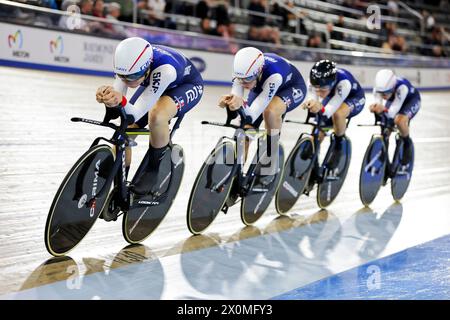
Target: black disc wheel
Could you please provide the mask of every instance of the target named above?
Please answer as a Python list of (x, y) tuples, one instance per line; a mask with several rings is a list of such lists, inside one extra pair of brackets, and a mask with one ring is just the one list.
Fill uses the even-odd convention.
[(313, 166), (312, 164), (314, 152), (314, 145), (311, 137), (303, 137), (296, 145), (289, 155), (286, 162), (280, 185), (275, 196), (275, 206), (278, 213), (283, 215), (289, 211), (295, 204), (302, 193), (308, 181)]
[(114, 154), (110, 147), (106, 145), (99, 145), (90, 149), (78, 160), (65, 177), (56, 194), (50, 208), (46, 223), (45, 232), (45, 244), (49, 253), (55, 256), (62, 256), (74, 248), (87, 234), (104, 208), (109, 190), (94, 201), (89, 201), (105, 186), (106, 180), (112, 169), (114, 162)]
[(414, 146), (415, 145), (411, 144), (412, 151), (412, 155), (411, 160), (408, 164), (404, 165), (401, 164), (400, 160), (403, 156), (403, 143), (397, 139), (397, 145), (396, 150), (394, 154), (394, 159), (391, 165), (393, 176), (391, 180), (391, 192), (394, 200), (398, 201), (402, 199), (408, 188), (411, 180), (414, 163)]
[(283, 175), (284, 161), (284, 149), (280, 143), (278, 151), (278, 161), (276, 171), (276, 173), (271, 175), (267, 175), (264, 173), (265, 165), (257, 161), (254, 173), (255, 175), (249, 187), (247, 194), (243, 198), (241, 204), (241, 220), (246, 225), (251, 225), (261, 218), (261, 217), (267, 209), (277, 190), (281, 181)]
[(372, 137), (371, 141), (368, 146), (363, 159), (360, 173), (359, 190), (360, 198), (363, 204), (367, 206), (371, 204), (375, 198), (383, 182), (386, 165), (387, 155), (382, 136), (377, 135)]
[[(185, 165), (183, 149), (178, 145), (171, 145), (171, 152), (167, 152), (161, 161), (159, 171), (163, 173), (160, 186), (158, 186), (159, 191), (155, 194), (151, 194), (146, 196), (138, 197), (131, 193), (130, 198), (130, 210), (124, 213), (122, 223), (122, 232), (126, 241), (132, 244), (136, 244), (142, 242), (154, 232), (166, 216), (172, 205), (175, 199), (182, 180)], [(148, 164), (149, 157), (149, 153), (147, 153), (140, 165), (132, 181), (132, 185), (136, 181)]]
[[(318, 184), (317, 195), (317, 203), (319, 207), (323, 209), (330, 205), (334, 201), (342, 187), (346, 177), (350, 163), (351, 159), (351, 142), (346, 136), (342, 141), (342, 155), (336, 168), (334, 169), (329, 169), (326, 164), (331, 157), (332, 145), (336, 142), (332, 141), (332, 142), (325, 157), (324, 162), (322, 177), (322, 181)], [(334, 140), (334, 136), (331, 137)]]
[(234, 177), (231, 177), (235, 158), (234, 144), (228, 141), (219, 144), (210, 154), (207, 159), (203, 164), (195, 180), (189, 199), (187, 213), (187, 225), (190, 232), (194, 234), (199, 234), (206, 230), (214, 220), (224, 205), (229, 195)]

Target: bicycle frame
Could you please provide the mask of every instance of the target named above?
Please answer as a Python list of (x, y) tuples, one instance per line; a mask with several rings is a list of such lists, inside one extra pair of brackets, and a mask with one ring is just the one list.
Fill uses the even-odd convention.
[[(373, 126), (379, 126), (380, 128), (380, 134), (382, 137), (384, 145), (386, 152), (386, 167), (390, 169), (385, 171), (385, 179), (387, 174), (388, 176), (388, 171), (391, 171), (391, 167), (392, 163), (389, 158), (389, 151), (388, 153), (389, 147), (389, 140), (390, 136), (393, 132), (397, 132), (397, 129), (395, 125), (389, 122), (386, 116), (387, 115), (382, 114), (382, 115), (375, 114), (375, 120), (374, 124), (359, 124), (358, 126), (362, 127)], [(395, 152), (394, 157), (395, 159), (397, 151)]]
[(246, 190), (256, 176), (254, 172), (256, 168), (256, 164), (251, 164), (245, 175), (243, 169), (244, 165), (245, 153), (242, 149), (241, 142), (246, 138), (242, 136), (248, 131), (253, 129), (257, 134), (261, 130), (252, 128), (244, 129), (245, 121), (246, 117), (242, 109), (237, 110), (241, 120), (241, 122), (239, 126), (231, 124), (232, 119), (231, 112), (227, 108), (227, 119), (225, 124), (206, 121), (202, 121), (201, 124), (233, 128), (236, 130), (233, 136), (233, 139), (227, 136), (221, 137), (216, 145), (216, 148), (226, 139), (234, 141), (235, 153), (236, 157), (230, 174), (221, 184), (214, 187), (216, 190), (220, 189), (223, 185), (227, 185), (235, 177), (237, 177), (237, 181), (240, 188), (239, 193), (240, 196), (244, 196), (248, 190)]
[[(323, 170), (319, 170), (324, 167), (319, 165), (318, 160), (319, 155), (320, 151), (321, 142), (319, 138), (320, 136), (320, 132), (322, 132), (326, 135), (329, 135), (324, 129), (322, 125), (322, 116), (321, 111), (313, 115), (311, 112), (308, 112), (306, 119), (304, 122), (290, 120), (286, 120), (286, 122), (304, 125), (308, 125), (313, 127), (312, 133), (303, 133), (298, 137), (297, 143), (305, 136), (310, 136), (313, 138), (314, 150), (313, 158), (309, 166), (305, 171), (309, 173), (309, 170), (315, 170), (315, 174), (317, 178), (319, 183), (323, 181)], [(346, 127), (348, 127), (351, 119), (347, 119)], [(313, 117), (315, 118), (314, 122), (308, 121)]]
[[(101, 140), (108, 142), (113, 145), (116, 146), (115, 151), (116, 158), (114, 162), (113, 167), (107, 178), (105, 183), (101, 189), (97, 192), (95, 196), (90, 199), (86, 202), (88, 207), (95, 207), (96, 198), (103, 196), (107, 192), (109, 192), (108, 188), (114, 181), (114, 188), (118, 188), (118, 195), (119, 205), (124, 212), (130, 209), (130, 204), (128, 194), (128, 188), (126, 185), (126, 175), (125, 152), (126, 147), (130, 146), (135, 142), (128, 137), (131, 135), (150, 134), (150, 131), (146, 129), (131, 129), (126, 127), (128, 126), (127, 115), (122, 107), (118, 107), (120, 119), (120, 125), (118, 126), (109, 122), (111, 119), (106, 108), (106, 113), (102, 122), (95, 120), (75, 117), (70, 120), (73, 122), (81, 122), (110, 128), (116, 130), (110, 140), (103, 137), (96, 137), (90, 147), (91, 148), (99, 144)], [(172, 138), (175, 132), (179, 127), (184, 116), (180, 116), (176, 121), (170, 132), (169, 145), (172, 145)], [(145, 206), (160, 204), (156, 201), (150, 205), (146, 202)], [(169, 182), (169, 190), (172, 179)], [(137, 206), (143, 206), (142, 204)]]
[[(321, 142), (319, 138), (320, 132), (324, 130), (322, 130), (321, 121), (321, 117), (320, 113), (315, 114), (314, 119), (315, 117), (315, 124), (309, 121), (312, 116), (310, 112), (308, 112), (307, 119), (303, 122), (290, 120), (286, 120), (286, 122), (291, 123), (307, 125), (314, 127), (311, 133), (302, 133), (298, 139), (297, 142), (301, 140), (305, 135), (313, 137), (314, 151), (313, 158), (309, 166), (305, 171), (308, 172), (312, 169), (319, 168), (318, 163), (318, 159), (320, 148)], [(319, 174), (319, 172), (316, 173)], [(317, 176), (320, 177), (320, 175)]]

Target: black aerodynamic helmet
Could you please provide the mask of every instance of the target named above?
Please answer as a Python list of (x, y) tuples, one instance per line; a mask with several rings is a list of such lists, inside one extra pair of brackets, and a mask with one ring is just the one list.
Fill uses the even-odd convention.
[(333, 85), (336, 79), (337, 70), (336, 63), (330, 60), (321, 60), (316, 62), (312, 68), (310, 72), (310, 81), (311, 85), (315, 86), (324, 87)]

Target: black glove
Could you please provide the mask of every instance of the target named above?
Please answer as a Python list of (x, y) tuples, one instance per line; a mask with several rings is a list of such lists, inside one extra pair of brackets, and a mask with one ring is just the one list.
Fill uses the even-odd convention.
[[(105, 105), (106, 110), (105, 113), (105, 117), (103, 121), (105, 123), (110, 122), (108, 121), (114, 120), (120, 117), (121, 112), (120, 108), (122, 108), (121, 106), (113, 107), (106, 107)], [(130, 125), (136, 122), (133, 115), (126, 114), (126, 119), (127, 125)]]
[(106, 110), (105, 111), (105, 117), (103, 122), (109, 122), (110, 120), (114, 120), (120, 117), (120, 112), (118, 108), (119, 107), (113, 107), (113, 108), (105, 106)]
[(227, 119), (231, 120), (229, 121), (233, 120), (238, 117), (238, 111), (236, 110), (232, 111), (228, 108), (226, 109), (227, 111)]

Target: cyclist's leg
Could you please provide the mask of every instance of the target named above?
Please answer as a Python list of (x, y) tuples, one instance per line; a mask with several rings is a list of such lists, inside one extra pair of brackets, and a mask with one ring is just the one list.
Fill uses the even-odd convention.
[(283, 119), (285, 114), (293, 110), (302, 103), (306, 95), (306, 87), (303, 81), (294, 84), (290, 87), (280, 91), (275, 95), (263, 113), (263, 117), (265, 122), (265, 127), (267, 134), (267, 144), (268, 156), (273, 160), (271, 168), (274, 169), (278, 168), (278, 150), (279, 140)]
[(148, 120), (149, 126), (151, 133), (149, 142), (151, 147), (155, 149), (165, 148), (169, 142), (169, 121), (177, 114), (178, 110), (176, 104), (171, 97), (164, 95), (163, 94), (150, 111), (148, 115)]
[(420, 109), (421, 105), (421, 103), (420, 99), (412, 99), (403, 106), (402, 107), (399, 112), (394, 119), (394, 121), (398, 128), (402, 137), (406, 137), (409, 136), (409, 123), (411, 119), (413, 119)]
[(345, 134), (347, 125), (347, 120), (359, 114), (363, 110), (365, 103), (365, 96), (362, 90), (360, 93), (346, 99), (342, 105), (338, 109), (332, 117), (333, 119), (333, 128), (336, 136), (340, 136), (341, 137)]
[(262, 174), (267, 175), (271, 175), (275, 173), (278, 167), (278, 150), (280, 131), (282, 123), (282, 118), (285, 113), (287, 109), (286, 105), (280, 97), (274, 96), (270, 103), (266, 108), (263, 113), (264, 123), (265, 121), (266, 137), (267, 159), (264, 164), (269, 164), (270, 160), (270, 168), (267, 168), (266, 172), (261, 172)]
[(335, 141), (333, 150), (327, 164), (330, 169), (333, 169), (337, 167), (339, 163), (342, 156), (342, 141), (346, 131), (346, 121), (349, 116), (351, 112), (350, 106), (344, 101), (341, 105), (332, 116), (333, 127), (334, 131), (334, 135)]
[(408, 116), (400, 113), (395, 116), (394, 121), (395, 125), (398, 127), (400, 134), (402, 138), (410, 136), (409, 135), (409, 120), (410, 120)]
[(344, 136), (346, 129), (346, 121), (351, 112), (350, 106), (346, 103), (345, 102), (341, 104), (341, 105), (332, 116), (333, 122), (333, 127), (335, 135), (340, 137)]
[[(199, 103), (203, 94), (203, 80), (200, 78), (192, 83), (182, 84), (165, 92), (151, 111), (149, 115), (149, 125), (151, 129), (150, 149), (153, 149), (156, 156), (161, 152), (166, 149), (169, 143), (170, 137), (169, 122), (172, 118), (181, 116), (187, 113)], [(154, 160), (156, 165), (158, 161), (157, 157)]]
[(149, 162), (145, 172), (135, 185), (134, 190), (136, 194), (145, 194), (152, 190), (154, 186), (158, 185), (159, 178), (165, 175), (164, 173), (158, 174), (159, 170), (159, 166), (167, 151), (170, 138), (170, 133), (169, 122), (172, 118), (183, 115), (197, 105), (201, 98), (203, 93), (203, 85), (201, 79), (194, 83), (190, 83), (182, 84), (165, 92), (157, 102), (149, 113), (148, 120), (151, 133), (149, 148)]
[(402, 139), (404, 144), (404, 155), (401, 160), (402, 164), (404, 165), (408, 164), (411, 160), (412, 156), (412, 141), (410, 137), (410, 133), (409, 124), (410, 120), (413, 119), (419, 110), (421, 105), (421, 101), (417, 98), (418, 99), (412, 99), (403, 106), (402, 107), (397, 115), (395, 116), (394, 121), (399, 130)]
[(278, 135), (282, 125), (282, 116), (287, 112), (287, 107), (283, 100), (279, 96), (274, 96), (270, 103), (266, 108), (263, 113), (263, 117), (265, 125), (266, 130), (268, 135)]
[(360, 94), (347, 98), (344, 102), (332, 116), (333, 122), (333, 127), (335, 135), (335, 141), (334, 148), (328, 163), (329, 167), (333, 169), (337, 167), (341, 158), (342, 154), (342, 140), (345, 135), (346, 130), (347, 126), (347, 120), (355, 116), (361, 112), (364, 106), (365, 102), (365, 97), (363, 91)]

